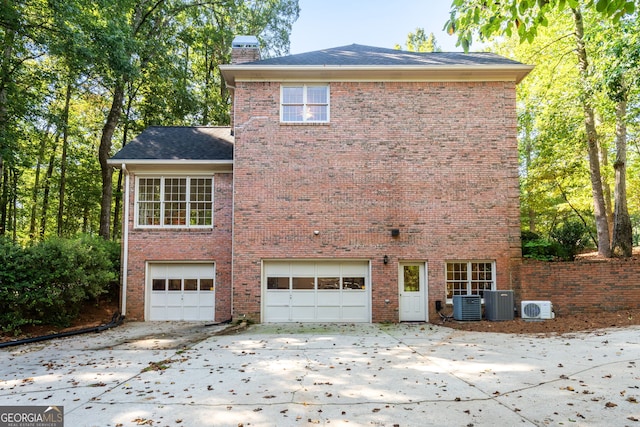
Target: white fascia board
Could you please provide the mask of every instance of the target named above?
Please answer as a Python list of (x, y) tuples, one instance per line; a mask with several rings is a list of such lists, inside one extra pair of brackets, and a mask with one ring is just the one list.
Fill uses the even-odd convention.
[(524, 64), (507, 64), (505, 65), (470, 65), (432, 66), (392, 66), (388, 67), (372, 66), (266, 66), (254, 65), (221, 65), (220, 69), (228, 85), (234, 86), (237, 81), (367, 81), (371, 82), (384, 81), (464, 82), (469, 81), (514, 81), (517, 85), (535, 66)]
[(204, 166), (233, 165), (233, 160), (162, 160), (140, 159), (126, 159), (122, 160), (114, 159), (108, 159), (107, 164), (111, 166), (120, 169), (122, 164), (126, 165), (128, 167), (140, 165), (141, 166), (180, 166), (180, 167), (193, 165), (196, 166)]

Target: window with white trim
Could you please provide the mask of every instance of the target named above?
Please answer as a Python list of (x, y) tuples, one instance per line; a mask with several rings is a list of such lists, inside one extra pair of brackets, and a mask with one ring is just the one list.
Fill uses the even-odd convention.
[(139, 177), (137, 178), (136, 223), (138, 227), (213, 227), (213, 177)]
[(451, 261), (446, 263), (446, 298), (448, 303), (452, 303), (453, 295), (483, 295), (485, 290), (495, 290), (495, 263), (492, 261)]
[(324, 123), (329, 122), (329, 86), (325, 84), (319, 85), (314, 85), (301, 84), (297, 85), (281, 85), (281, 101), (280, 112), (281, 122), (288, 123)]

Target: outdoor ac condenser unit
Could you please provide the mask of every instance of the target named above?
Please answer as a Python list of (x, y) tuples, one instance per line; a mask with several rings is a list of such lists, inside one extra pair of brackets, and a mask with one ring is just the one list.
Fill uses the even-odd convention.
[(454, 295), (453, 298), (454, 319), (464, 321), (477, 321), (482, 319), (482, 312), (481, 299), (480, 295)]
[(513, 290), (485, 290), (483, 294), (485, 305), (485, 318), (491, 321), (510, 320), (514, 320), (514, 297)]
[(527, 320), (539, 320), (552, 319), (556, 316), (554, 315), (552, 303), (549, 301), (521, 301), (521, 315), (522, 319)]

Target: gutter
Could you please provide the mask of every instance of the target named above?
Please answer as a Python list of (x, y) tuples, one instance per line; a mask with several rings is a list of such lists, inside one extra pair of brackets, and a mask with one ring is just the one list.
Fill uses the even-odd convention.
[(115, 312), (112, 318), (111, 322), (98, 326), (54, 334), (47, 335), (0, 343), (0, 348), (4, 348), (14, 346), (59, 338), (72, 336), (94, 332), (101, 332), (112, 328), (121, 325), (125, 317), (118, 312)]

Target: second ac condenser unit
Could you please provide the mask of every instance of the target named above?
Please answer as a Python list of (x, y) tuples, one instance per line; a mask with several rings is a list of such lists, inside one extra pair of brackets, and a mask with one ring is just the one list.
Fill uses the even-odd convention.
[(483, 294), (485, 306), (485, 319), (492, 321), (514, 320), (514, 295), (512, 290), (496, 290), (490, 291), (486, 290)]

